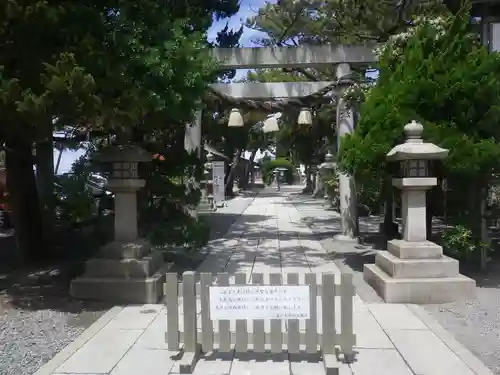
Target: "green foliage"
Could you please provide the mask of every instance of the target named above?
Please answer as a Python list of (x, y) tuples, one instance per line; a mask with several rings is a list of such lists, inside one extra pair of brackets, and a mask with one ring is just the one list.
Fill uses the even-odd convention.
[[(452, 223), (462, 224), (444, 237), (445, 245), (454, 256), (469, 258), (469, 254), (483, 248), (481, 203), (484, 188), (488, 186), (493, 175), (498, 175), (500, 151), (498, 125), (500, 118), (500, 54), (488, 51), (471, 31), (468, 9), (464, 7), (457, 15), (445, 15), (434, 19), (416, 18), (410, 28), (403, 33), (391, 37), (385, 46), (379, 50), (380, 74), (376, 84), (369, 92), (361, 106), (360, 120), (354, 133), (345, 137), (341, 145), (339, 166), (343, 171), (356, 177), (357, 185), (367, 192), (378, 194), (380, 201), (388, 198), (388, 183), (392, 166), (386, 163), (386, 154), (394, 146), (403, 141), (403, 126), (414, 119), (424, 125), (424, 139), (449, 150), (449, 155), (442, 165), (433, 164), (433, 172), (447, 178), (449, 189), (447, 194)], [(428, 198), (429, 211), (435, 215), (439, 202)]]
[[(313, 118), (313, 126), (297, 125), (298, 111), (290, 111), (281, 117), (283, 124), (276, 136), (277, 145), (281, 145), (281, 147), (289, 152), (295, 162), (302, 163), (306, 165), (310, 165), (319, 162), (321, 154), (325, 153), (325, 140), (330, 139), (329, 143), (333, 142), (332, 124), (331, 126), (332, 118), (327, 119), (327, 116), (318, 116)], [(325, 110), (324, 115), (332, 113)]]
[(342, 170), (354, 175), (361, 183), (378, 184), (385, 177), (387, 172), (385, 154), (396, 144), (402, 141), (402, 127), (413, 119), (424, 123), (424, 138), (450, 150), (449, 156), (445, 162), (445, 171), (471, 179), (478, 178), (498, 167), (500, 152), (498, 145), (498, 123), (500, 112), (500, 54), (488, 52), (469, 31), (468, 15), (465, 10), (456, 16), (449, 16), (431, 21), (417, 20), (409, 31), (393, 38), (380, 56), (380, 77), (361, 107), (360, 120), (355, 132), (342, 141), (340, 156), (340, 166)]
[(284, 175), (286, 183), (291, 184), (293, 183), (293, 178), (295, 171), (295, 167), (291, 161), (285, 158), (278, 158), (274, 160), (267, 160), (263, 161), (262, 166), (262, 172), (263, 180), (266, 185), (269, 185), (273, 183), (275, 177), (274, 172), (276, 168), (286, 168), (281, 172), (285, 174)]
[(157, 222), (150, 232), (149, 238), (152, 245), (161, 248), (173, 246), (183, 248), (185, 251), (190, 252), (198, 250), (208, 242), (210, 233), (209, 225), (202, 219), (194, 220), (188, 213), (182, 214), (177, 214), (167, 218), (164, 218), (161, 222)]
[(413, 14), (438, 11), (442, 9), (441, 1), (417, 1), (401, 2), (369, 0), (361, 1), (323, 0), (300, 1), (292, 0), (282, 0), (274, 4), (270, 2), (260, 9), (258, 14), (247, 21), (247, 26), (268, 34), (269, 40), (260, 40), (261, 44), (296, 43), (300, 44), (355, 43), (370, 41), (385, 41), (388, 36), (405, 28), (406, 24)]
[[(207, 243), (209, 236), (209, 229), (206, 223), (202, 220), (192, 216), (188, 208), (196, 207), (201, 197), (201, 191), (197, 188), (186, 189), (184, 176), (191, 176), (198, 181), (201, 177), (201, 165), (196, 155), (187, 153), (183, 148), (183, 143), (171, 144), (166, 150), (158, 154), (162, 156), (145, 165), (146, 188), (141, 193), (140, 219), (141, 225), (147, 233), (152, 245), (161, 248), (170, 246), (181, 247), (188, 251), (193, 251), (200, 248)], [(149, 151), (157, 153), (162, 146), (156, 142), (143, 144)]]
[(87, 184), (89, 174), (91, 168), (87, 156), (85, 155), (75, 161), (69, 174), (58, 178), (55, 191), (56, 196), (58, 220), (68, 223), (77, 224), (85, 222), (97, 216), (97, 200), (93, 197), (92, 192)]
[(479, 258), (481, 250), (489, 251), (490, 249), (488, 244), (484, 243), (478, 243), (477, 239), (474, 236), (472, 231), (463, 225), (458, 225), (448, 230), (442, 235), (441, 243), (446, 254), (458, 260), (468, 261)]
[(329, 170), (326, 174), (322, 176), (324, 183), (326, 187), (326, 191), (329, 198), (331, 204), (333, 208), (340, 209), (339, 192), (339, 178), (338, 174), (336, 170)]
[(256, 70), (248, 72), (246, 79), (243, 81), (254, 82), (304, 82), (308, 79), (296, 72), (286, 72), (281, 69), (256, 69)]

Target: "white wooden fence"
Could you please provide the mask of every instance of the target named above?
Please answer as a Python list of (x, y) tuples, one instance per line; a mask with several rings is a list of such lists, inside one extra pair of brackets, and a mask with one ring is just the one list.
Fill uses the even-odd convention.
[[(270, 353), (282, 353), (284, 345), (289, 353), (316, 353), (321, 352), (327, 375), (338, 373), (339, 360), (352, 361), (355, 338), (353, 330), (353, 298), (355, 294), (351, 273), (341, 273), (340, 283), (336, 283), (336, 275), (332, 273), (309, 273), (303, 274), (291, 273), (284, 275), (286, 282), (282, 281), (282, 275), (278, 273), (269, 273), (269, 284), (264, 284), (264, 275), (259, 273), (251, 274), (251, 284), (247, 283), (248, 275), (243, 273), (230, 274), (222, 273), (215, 275), (207, 273), (184, 272), (180, 283), (176, 273), (167, 273), (165, 290), (167, 315), (167, 331), (165, 337), (168, 349), (172, 351), (183, 350), (179, 364), (181, 373), (192, 373), (200, 353), (216, 350), (220, 352), (245, 352), (250, 350), (256, 353), (264, 353), (270, 348)], [(286, 320), (284, 329), (282, 320), (252, 320), (252, 330), (248, 330), (248, 320), (236, 320), (234, 326), (227, 320), (213, 321), (210, 316), (210, 305), (209, 286), (235, 286), (250, 285), (308, 285), (310, 298), (310, 318), (302, 321), (295, 319)]]

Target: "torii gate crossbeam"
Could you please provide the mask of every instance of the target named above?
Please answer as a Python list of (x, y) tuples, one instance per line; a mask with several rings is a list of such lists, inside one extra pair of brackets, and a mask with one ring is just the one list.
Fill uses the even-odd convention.
[(279, 82), (267, 83), (245, 82), (232, 83), (228, 84), (224, 83), (215, 83), (210, 85), (211, 88), (223, 94), (234, 98), (259, 99), (297, 98), (309, 96), (333, 84), (331, 81), (319, 81), (317, 82)]
[(351, 65), (369, 65), (377, 61), (373, 50), (374, 46), (344, 45), (303, 45), (295, 47), (255, 47), (233, 48), (214, 48), (212, 51), (212, 56), (217, 59), (222, 67), (232, 69), (284, 68), (332, 66), (336, 64), (347, 63)]

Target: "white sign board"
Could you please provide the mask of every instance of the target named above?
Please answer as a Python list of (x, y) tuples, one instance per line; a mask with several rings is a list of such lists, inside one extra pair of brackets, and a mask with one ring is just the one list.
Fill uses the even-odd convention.
[(302, 286), (267, 286), (249, 285), (247, 286), (239, 286), (221, 287), (215, 286), (209, 288), (210, 300), (210, 317), (212, 320), (261, 319), (310, 319), (310, 293), (308, 285)]
[(215, 161), (212, 163), (213, 183), (213, 193), (215, 204), (218, 207), (222, 206), (225, 199), (225, 188), (224, 184), (225, 170), (225, 165), (223, 161)]
[(496, 52), (500, 51), (500, 23), (495, 22), (497, 23), (492, 23), (490, 26), (490, 42), (489, 40), (490, 45), (490, 49), (492, 52)]

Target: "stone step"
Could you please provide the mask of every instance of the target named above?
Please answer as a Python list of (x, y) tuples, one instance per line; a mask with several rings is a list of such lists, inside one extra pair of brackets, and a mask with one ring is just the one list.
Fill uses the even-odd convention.
[(375, 260), (375, 264), (389, 275), (395, 278), (425, 278), (448, 277), (459, 276), (459, 262), (452, 258), (443, 255), (441, 258), (419, 259), (402, 259), (395, 256), (387, 251), (381, 251), (377, 253)]
[(401, 303), (422, 304), (445, 303), (474, 298), (475, 292), (475, 281), (460, 274), (454, 277), (434, 278), (393, 278), (379, 267), (375, 264), (364, 264), (364, 278), (378, 293), (387, 303)]
[(71, 283), (70, 292), (72, 297), (79, 299), (85, 299), (123, 304), (139, 304), (158, 303), (163, 296), (163, 285), (165, 282), (165, 275), (170, 265), (161, 268), (154, 274), (150, 277), (144, 278), (108, 278), (88, 277), (84, 276), (74, 279)]
[(439, 258), (443, 255), (443, 251), (442, 247), (434, 243), (429, 241), (415, 242), (408, 242), (403, 240), (395, 239), (387, 242), (387, 250), (392, 254), (402, 259), (418, 259)]
[(147, 241), (143, 239), (139, 239), (131, 242), (124, 243), (115, 241), (107, 244), (100, 249), (98, 257), (100, 258), (113, 259), (140, 259), (149, 253), (151, 249), (150, 245)]
[(118, 259), (96, 258), (89, 259), (86, 263), (85, 277), (110, 278), (143, 278), (151, 276), (158, 268), (162, 266), (164, 262), (163, 257), (163, 253), (158, 251), (154, 251), (144, 257), (139, 259)]
[(197, 211), (200, 213), (209, 213), (214, 211), (213, 207), (206, 201), (201, 201), (197, 208)]

